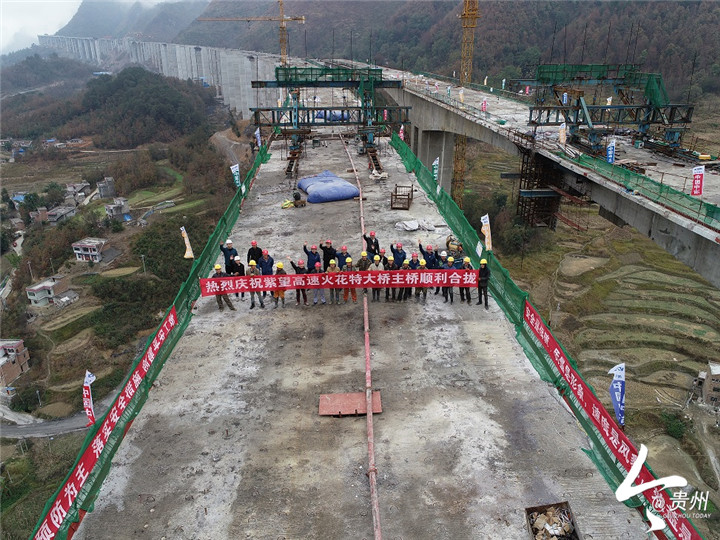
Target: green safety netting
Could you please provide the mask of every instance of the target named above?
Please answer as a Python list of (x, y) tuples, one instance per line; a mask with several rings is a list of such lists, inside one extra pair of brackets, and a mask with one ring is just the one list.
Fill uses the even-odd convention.
[(586, 168), (594, 170), (606, 177), (622, 185), (628, 190), (674, 210), (678, 213), (714, 229), (720, 229), (720, 207), (703, 201), (697, 197), (690, 195), (643, 175), (607, 162), (607, 161), (583, 154), (575, 159), (559, 151), (558, 155), (575, 162)]
[[(218, 257), (218, 246), (229, 234), (234, 226), (239, 214), (242, 202), (248, 192), (259, 167), (270, 159), (267, 146), (262, 146), (258, 152), (252, 167), (245, 177), (200, 255), (194, 262), (188, 277), (178, 292), (172, 305), (166, 312), (166, 317), (174, 305), (176, 311), (177, 325), (170, 333), (155, 357), (148, 372), (117, 423), (104, 448), (94, 468), (83, 485), (63, 522), (56, 538), (65, 540), (71, 531), (76, 529), (84, 513), (92, 511), (100, 489), (110, 470), (112, 460), (132, 422), (139, 413), (147, 399), (149, 390), (175, 346), (182, 336), (192, 317), (192, 306), (200, 295), (199, 278), (209, 274)], [(107, 411), (88, 431), (76, 460), (68, 475), (47, 503), (31, 537), (34, 537), (60, 491), (72, 474), (85, 451), (91, 443), (110, 411)], [(157, 329), (147, 340), (145, 350), (137, 358), (120, 388), (124, 388), (128, 380), (157, 334)]]
[[(483, 252), (482, 258), (487, 259), (492, 275), (489, 287), (493, 297), (509, 321), (515, 325), (516, 337), (530, 362), (544, 381), (553, 384), (573, 412), (576, 419), (587, 436), (590, 448), (583, 450), (597, 467), (600, 473), (614, 492), (622, 482), (626, 474), (624, 470), (619, 464), (600, 433), (577, 401), (567, 383), (560, 374), (542, 345), (524, 322), (523, 312), (528, 293), (519, 288), (510, 277), (508, 271), (501, 265), (492, 252)], [(469, 223), (462, 212), (448, 194), (437, 185), (432, 174), (394, 132), (390, 144), (397, 151), (403, 162), (407, 172), (413, 172), (419, 183), (430, 199), (435, 202), (441, 214), (463, 245), (474, 266), (479, 268), (479, 258), (474, 248), (480, 242), (477, 232)], [(591, 391), (597, 396), (595, 390), (582, 376), (574, 360), (560, 344), (566, 358)], [(637, 507), (648, 504), (637, 495), (623, 503), (630, 507)], [(664, 532), (668, 538), (675, 538), (667, 527)]]

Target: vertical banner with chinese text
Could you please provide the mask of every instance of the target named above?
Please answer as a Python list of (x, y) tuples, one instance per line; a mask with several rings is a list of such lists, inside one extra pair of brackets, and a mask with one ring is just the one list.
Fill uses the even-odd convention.
[(230, 167), (233, 177), (234, 184), (238, 187), (240, 186), (240, 181), (239, 164), (235, 164)]
[[(533, 306), (525, 300), (524, 321), (549, 356), (557, 371), (565, 382), (569, 392), (580, 407), (586, 417), (593, 425), (596, 432), (617, 461), (618, 465), (628, 473), (638, 457), (638, 451), (622, 430), (616, 427), (616, 423), (597, 397), (568, 361), (563, 350)], [(655, 477), (644, 464), (636, 478), (637, 486), (654, 482), (650, 488), (642, 491), (642, 495), (650, 506), (661, 516), (675, 537), (685, 540), (701, 540), (702, 538), (684, 514), (675, 508), (669, 495), (656, 481)]]
[(625, 364), (621, 363), (612, 368), (608, 373), (614, 375), (613, 381), (611, 382), (610, 389), (610, 394), (611, 400), (616, 416), (618, 423), (621, 427), (625, 425), (624, 419), (625, 411)]
[(607, 150), (606, 161), (609, 163), (613, 164), (615, 161), (616, 144), (616, 140), (615, 139), (611, 139), (607, 146)]
[(87, 428), (95, 423), (95, 417), (91, 389), (91, 385), (97, 378), (90, 372), (86, 370), (83, 386), (83, 406), (88, 419)]
[(705, 166), (701, 165), (693, 168), (693, 179), (691, 195), (694, 196), (702, 196), (703, 192)]
[(103, 453), (104, 448), (125, 410), (128, 406), (143, 382), (153, 362), (170, 332), (178, 323), (175, 307), (173, 306), (156, 332), (155, 337), (136, 366), (111, 407), (106, 414), (101, 425), (97, 430), (92, 440), (78, 460), (76, 465), (69, 475), (54, 501), (48, 507), (48, 511), (41, 521), (33, 538), (37, 540), (52, 540), (63, 525), (71, 507), (75, 502), (85, 483), (92, 474)]

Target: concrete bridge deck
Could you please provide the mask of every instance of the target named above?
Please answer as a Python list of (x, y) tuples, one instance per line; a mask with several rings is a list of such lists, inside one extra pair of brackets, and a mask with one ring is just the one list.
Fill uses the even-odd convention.
[[(119, 451), (93, 512), (87, 515), (75, 538), (269, 539), (284, 538), (360, 539), (374, 537), (368, 490), (365, 418), (318, 417), (319, 394), (362, 391), (364, 382), (362, 291), (358, 304), (296, 306), (291, 292), (284, 308), (249, 309), (249, 301), (233, 300), (238, 310), (218, 312), (214, 298), (200, 299), (195, 317), (162, 372), (153, 391)], [(569, 499), (583, 536), (604, 539), (641, 538), (645, 528), (637, 512), (616, 501), (613, 492), (581, 449), (589, 443), (554, 389), (541, 381), (514, 338), (514, 330), (491, 300), (489, 312), (473, 304), (445, 303), (431, 292), (425, 303), (368, 303), (374, 388), (382, 393), (383, 413), (375, 416), (375, 444), (381, 524), (385, 538), (442, 539), (527, 538), (524, 508)], [(231, 236), (242, 255), (253, 238), (277, 260), (304, 258), (301, 245), (331, 238), (336, 245), (345, 244), (356, 259), (362, 249), (358, 202), (350, 200), (281, 211), (280, 205), (293, 191), (285, 176), (282, 142), (275, 142), (271, 160), (263, 166)], [(382, 141), (380, 158), (389, 177), (386, 181), (367, 180), (367, 160), (352, 153), (362, 178), (367, 229), (375, 230), (383, 248), (399, 240), (412, 251), (420, 236), (424, 243), (441, 244), (448, 233), (447, 226), (392, 150)], [(301, 176), (328, 169), (353, 182), (352, 163), (336, 138), (327, 147), (311, 148), (301, 164)], [(415, 185), (415, 198), (409, 211), (389, 210), (389, 194), (394, 184)], [(395, 222), (421, 218), (435, 225), (436, 231), (408, 232), (395, 229)]]

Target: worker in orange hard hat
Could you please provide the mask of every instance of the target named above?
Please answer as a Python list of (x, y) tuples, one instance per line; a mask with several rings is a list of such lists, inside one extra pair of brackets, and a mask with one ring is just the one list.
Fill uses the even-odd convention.
[(488, 286), (491, 275), (491, 272), (488, 266), (486, 258), (480, 261), (479, 277), (478, 286), (478, 298), (477, 305), (481, 305), (484, 294), (485, 309), (488, 310)]

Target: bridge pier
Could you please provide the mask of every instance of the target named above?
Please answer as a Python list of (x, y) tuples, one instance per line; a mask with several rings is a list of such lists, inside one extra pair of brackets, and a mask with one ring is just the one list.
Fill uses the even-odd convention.
[(425, 130), (417, 130), (418, 134), (417, 148), (420, 153), (415, 153), (431, 172), (434, 159), (439, 158), (438, 183), (447, 193), (450, 193), (453, 173), (454, 143), (454, 134), (443, 131)]

